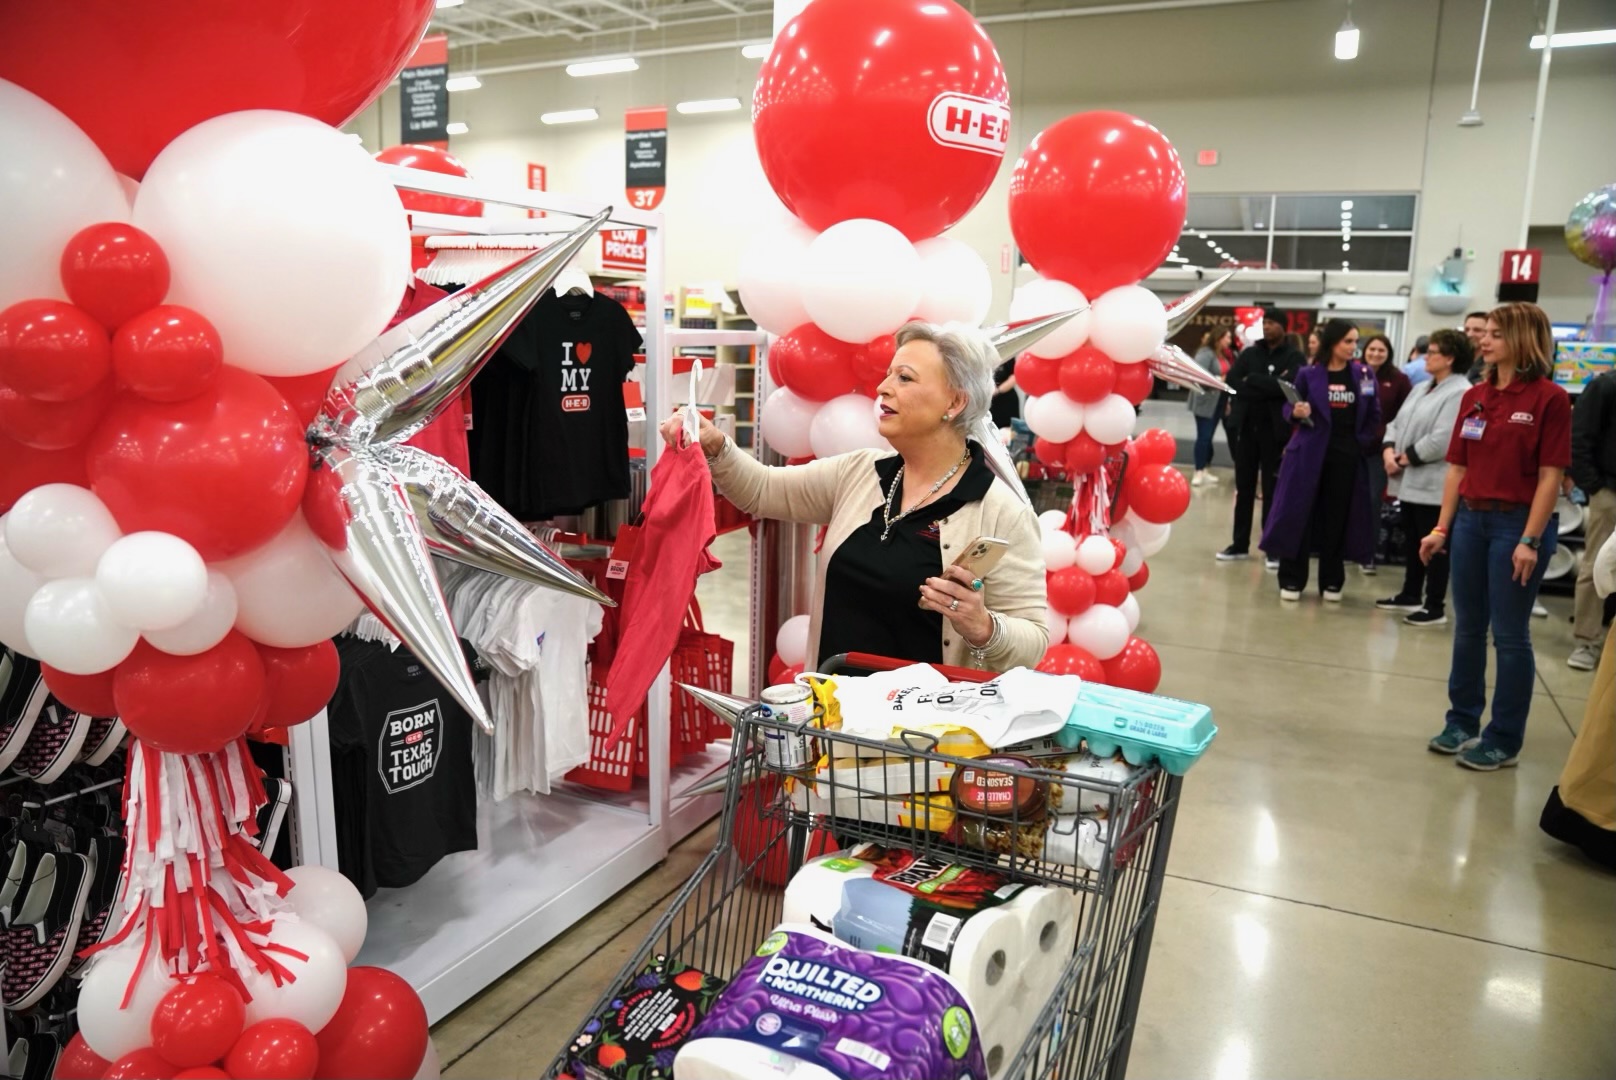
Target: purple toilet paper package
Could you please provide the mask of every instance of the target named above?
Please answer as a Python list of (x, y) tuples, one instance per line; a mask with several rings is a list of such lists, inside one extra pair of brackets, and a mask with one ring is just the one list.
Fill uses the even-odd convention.
[(988, 1076), (974, 1018), (961, 988), (942, 971), (906, 957), (860, 951), (809, 926), (785, 925), (776, 929), (722, 992), (685, 1047), (698, 1053), (702, 1039), (736, 1040), (817, 1065), (843, 1080), (984, 1080)]

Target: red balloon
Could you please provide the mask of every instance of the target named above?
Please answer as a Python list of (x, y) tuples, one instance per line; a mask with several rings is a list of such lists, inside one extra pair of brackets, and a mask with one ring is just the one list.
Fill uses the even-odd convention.
[(191, 1068), (205, 1066), (223, 1059), (241, 1035), (245, 1019), (245, 1003), (240, 993), (224, 979), (216, 975), (203, 973), (192, 976), (170, 989), (159, 1002), (151, 1021), (153, 1048), (167, 1060), (180, 1067)]
[(804, 324), (778, 339), (771, 348), (771, 362), (777, 364), (782, 384), (804, 399), (821, 402), (859, 390), (859, 380), (853, 369), (854, 356), (864, 347), (847, 344), (831, 337), (814, 324)]
[(1145, 587), (1149, 580), (1150, 574), (1148, 564), (1142, 562), (1138, 570), (1127, 579), (1130, 591), (1136, 592)]
[(1086, 475), (1100, 468), (1103, 464), (1107, 453), (1106, 448), (1086, 432), (1081, 432), (1066, 444), (1066, 452), (1065, 463), (1067, 471), (1074, 476)]
[(1176, 150), (1161, 132), (1144, 121), (1122, 112), (1096, 111), (1070, 115), (1038, 133), (1018, 160), (1011, 179), (1009, 213), (1013, 236), (1030, 263), (1043, 275), (1072, 283), (1091, 298), (1112, 288), (1143, 279), (1162, 262), (1178, 239), (1188, 209), (1184, 171)]
[(1035, 456), (1045, 465), (1057, 468), (1064, 468), (1068, 444), (1064, 443), (1056, 443), (1041, 436), (1037, 436), (1034, 440), (1032, 449)]
[(44, 451), (21, 444), (0, 433), (0, 514), (8, 511), (13, 503), (30, 489), (50, 483), (67, 483), (85, 487), (89, 486), (83, 450), (76, 447), (55, 451)]
[(1154, 376), (1146, 362), (1115, 365), (1117, 369), (1114, 392), (1124, 397), (1136, 408), (1149, 397), (1154, 383)]
[(1115, 607), (1123, 603), (1129, 592), (1127, 578), (1116, 568), (1102, 574), (1093, 576), (1095, 597), (1094, 603)]
[(1104, 681), (1112, 686), (1147, 693), (1154, 693), (1161, 680), (1161, 664), (1158, 654), (1145, 640), (1131, 636), (1123, 650), (1111, 659), (1104, 662)]
[(283, 397), (258, 376), (225, 366), (214, 390), (191, 400), (169, 404), (151, 402), (122, 394), (88, 444), (90, 484), (126, 533), (153, 529), (182, 537), (209, 562), (244, 554), (275, 536), (298, 508), (309, 471), (304, 429)]
[(337, 689), (340, 667), (338, 652), (333, 642), (326, 640), (310, 646), (299, 648), (275, 648), (254, 642), (265, 672), (268, 708), (260, 727), (281, 727), (294, 726), (311, 718), (328, 704)]
[(1130, 441), (1128, 447), (1131, 462), (1135, 465), (1150, 464), (1171, 465), (1177, 453), (1177, 442), (1173, 435), (1164, 429), (1154, 428), (1145, 431)]
[(1151, 464), (1129, 470), (1123, 483), (1129, 506), (1136, 515), (1146, 521), (1159, 524), (1169, 523), (1182, 515), (1188, 507), (1191, 495), (1189, 484), (1180, 472), (1168, 465)]
[(1024, 353), (1016, 358), (1015, 377), (1018, 386), (1030, 396), (1040, 396), (1063, 388), (1058, 376), (1063, 362), (1059, 359), (1035, 356), (1029, 353)]
[(1125, 561), (1127, 554), (1127, 547), (1121, 540), (1108, 537), (1113, 547), (1115, 554), (1115, 561), (1113, 565), (1113, 569), (1120, 568), (1121, 564)]
[(114, 398), (111, 380), (104, 380), (87, 394), (69, 401), (48, 402), (25, 396), (5, 385), (0, 385), (0, 431), (18, 442), (38, 450), (62, 450), (79, 447), (101, 423)]
[(212, 1066), (206, 1066), (197, 1068), (185, 1069), (175, 1074), (174, 1080), (232, 1080), (229, 1074), (219, 1068)]
[(160, 5), (133, 5), (124, 0), (82, 0), (71, 5), (47, 4), (8, 5), (0, 47), (0, 77), (18, 84), (54, 105), (86, 132), (119, 172), (139, 180), (155, 156), (178, 135), (208, 118), (248, 109), (296, 111), (340, 128), (382, 92), (412, 55), (434, 10), (434, 0), (276, 0), (266, 3), (220, 3), (215, 0), (168, 0)]
[(170, 267), (165, 254), (155, 239), (135, 226), (121, 222), (106, 222), (85, 228), (70, 239), (61, 258), (60, 275), (69, 298), (111, 332), (135, 315), (161, 303), (170, 285)]
[(118, 715), (113, 695), (113, 680), (111, 671), (85, 676), (70, 674), (41, 663), (41, 672), (50, 693), (70, 709), (94, 717), (110, 718)]
[(913, 240), (934, 236), (960, 220), (983, 197), (999, 168), (1009, 137), (1009, 88), (994, 44), (980, 24), (953, 0), (816, 0), (783, 28), (753, 90), (753, 130), (760, 160), (772, 188), (791, 211), (816, 231), (851, 218), (872, 218), (889, 223)]
[(142, 398), (161, 403), (174, 403), (197, 397), (215, 386), (223, 362), (222, 345), (216, 329), (206, 318), (191, 309), (176, 305), (161, 305), (145, 310), (119, 327), (112, 341), (112, 363), (120, 385)]
[(768, 664), (767, 673), (769, 685), (781, 685), (786, 682), (791, 681), (784, 674), (788, 667), (778, 653), (774, 653)]
[(884, 379), (894, 357), (897, 347), (895, 335), (884, 335), (860, 347), (855, 347), (852, 360), (852, 371), (863, 392), (872, 397), (877, 395), (877, 388)]
[(166, 1060), (153, 1049), (148, 1047), (134, 1050), (121, 1057), (109, 1067), (103, 1075), (106, 1080), (173, 1080), (178, 1070), (176, 1066)]
[(1059, 361), (1059, 385), (1061, 390), (1080, 403), (1089, 404), (1102, 400), (1110, 394), (1117, 383), (1119, 370), (1124, 365), (1118, 365), (1102, 352), (1091, 346), (1084, 346)]
[(266, 377), (266, 381), (279, 392), (292, 408), (300, 423), (306, 427), (318, 412), (331, 387), (340, 364), (328, 370), (300, 376)]
[[(735, 809), (731, 844), (742, 865), (750, 867), (749, 878), (759, 884), (782, 889), (794, 874), (790, 864), (788, 846), (774, 842), (780, 830), (768, 809), (780, 795), (781, 779), (766, 773), (760, 779), (742, 784), (739, 804)], [(838, 846), (833, 834), (816, 828), (808, 838), (806, 857), (812, 858), (837, 850)]]
[(1036, 669), (1042, 672), (1061, 675), (1076, 675), (1086, 681), (1105, 682), (1105, 668), (1090, 652), (1078, 646), (1063, 642), (1050, 645)]
[[(416, 144), (406, 144), (387, 148), (374, 155), (378, 162), (459, 177), (469, 177), (470, 173), (463, 164), (446, 150), (432, 146)], [(482, 201), (399, 189), (400, 200), (407, 211), (476, 217), (482, 216), (484, 208)]]
[(1114, 490), (1109, 517), (1110, 522), (1117, 522), (1124, 518), (1130, 509), (1125, 487), (1120, 490)]
[(75, 1033), (62, 1050), (56, 1062), (52, 1080), (99, 1080), (113, 1064), (93, 1052), (81, 1033)]
[(1069, 618), (1081, 614), (1096, 602), (1095, 577), (1075, 565), (1048, 574), (1046, 583), (1049, 606), (1060, 614)]
[(347, 985), (336, 1015), (318, 1032), (319, 1059), (316, 1074), (317, 1080), (413, 1080), (426, 1052), (428, 1040), (428, 1018), (418, 995), (406, 981), (389, 970), (358, 965), (349, 969)]
[(110, 346), (106, 330), (82, 308), (56, 300), (40, 299), (21, 301), (0, 312), (0, 381), (21, 395), (43, 402), (67, 402), (83, 397), (104, 382), (111, 371)]
[(319, 1048), (314, 1035), (303, 1025), (291, 1019), (268, 1019), (247, 1027), (224, 1061), (225, 1071), (235, 1080), (312, 1080), (318, 1063)]
[(114, 693), (119, 715), (131, 734), (156, 749), (184, 755), (219, 751), (246, 731), (260, 711), (265, 695), (265, 670), (252, 641), (234, 629), (215, 647), (194, 656), (176, 656), (160, 651), (142, 639), (130, 656), (114, 669)]

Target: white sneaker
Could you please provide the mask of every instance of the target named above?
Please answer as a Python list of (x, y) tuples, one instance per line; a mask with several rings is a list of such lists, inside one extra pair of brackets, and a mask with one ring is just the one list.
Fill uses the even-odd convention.
[(1207, 484), (1214, 485), (1218, 484), (1220, 481), (1217, 475), (1210, 470), (1205, 470), (1205, 479)]
[(1279, 564), (1280, 560), (1276, 558), (1265, 558), (1265, 569), (1270, 572), (1277, 572), (1279, 568)]
[(1300, 600), (1301, 596), (1301, 591), (1299, 590), (1280, 588), (1280, 600), (1287, 602), (1296, 602)]
[(1191, 483), (1195, 487), (1202, 487), (1206, 482), (1206, 472), (1199, 470), (1194, 472)]
[(1326, 590), (1322, 593), (1324, 602), (1333, 603), (1341, 603), (1343, 595), (1342, 590)]
[(1586, 644), (1579, 644), (1568, 657), (1567, 662), (1568, 666), (1578, 671), (1594, 671), (1598, 665), (1600, 656), (1599, 651), (1595, 646)]
[(1531, 613), (1533, 617), (1540, 618), (1547, 618), (1549, 613), (1547, 609), (1540, 603), (1535, 602)]

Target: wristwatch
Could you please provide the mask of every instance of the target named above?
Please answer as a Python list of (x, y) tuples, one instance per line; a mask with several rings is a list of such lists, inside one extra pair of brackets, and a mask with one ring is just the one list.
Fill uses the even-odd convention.
[(1542, 540), (1538, 537), (1526, 536), (1522, 536), (1519, 541), (1519, 544), (1526, 546), (1534, 550), (1540, 549)]

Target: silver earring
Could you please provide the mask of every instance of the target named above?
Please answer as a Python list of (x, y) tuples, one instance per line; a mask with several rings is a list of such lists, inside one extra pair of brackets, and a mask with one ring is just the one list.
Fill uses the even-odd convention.
[(942, 418), (944, 422), (951, 421), (952, 417), (952, 413), (945, 413)]

